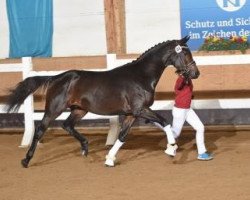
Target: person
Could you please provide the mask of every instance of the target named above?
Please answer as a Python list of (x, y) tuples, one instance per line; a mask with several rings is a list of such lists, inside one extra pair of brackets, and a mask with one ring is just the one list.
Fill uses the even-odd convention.
[(209, 152), (208, 154), (207, 150), (205, 146), (204, 131), (204, 126), (200, 119), (193, 109), (191, 107), (191, 103), (193, 96), (193, 84), (191, 79), (186, 79), (183, 75), (179, 74), (175, 84), (174, 90), (175, 92), (175, 100), (174, 105), (172, 111), (173, 118), (172, 125), (171, 129), (175, 138), (177, 139), (180, 135), (185, 121), (193, 127), (196, 131), (196, 142), (198, 154), (197, 160), (209, 160), (213, 159), (213, 157)]

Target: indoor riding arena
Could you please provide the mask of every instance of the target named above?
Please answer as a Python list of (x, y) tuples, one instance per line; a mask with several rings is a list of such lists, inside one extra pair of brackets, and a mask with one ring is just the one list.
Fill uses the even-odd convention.
[[(1, 75), (0, 96), (0, 200), (97, 200), (147, 200), (151, 199), (194, 200), (250, 200), (250, 195), (250, 46), (250, 2), (245, 0), (223, 0), (210, 1), (188, 0), (77, 0), (73, 1), (61, 0), (1, 0), (0, 5), (0, 71)], [(188, 107), (178, 107), (185, 103), (186, 96), (180, 96), (177, 104), (177, 94), (188, 87), (189, 100)], [(176, 87), (177, 79), (182, 78), (181, 87)], [(175, 126), (180, 127), (180, 136), (176, 131)], [(176, 116), (176, 110), (183, 114)], [(189, 117), (191, 112), (197, 117)], [(200, 145), (204, 146), (202, 153)], [(183, 124), (178, 119), (183, 119)]]

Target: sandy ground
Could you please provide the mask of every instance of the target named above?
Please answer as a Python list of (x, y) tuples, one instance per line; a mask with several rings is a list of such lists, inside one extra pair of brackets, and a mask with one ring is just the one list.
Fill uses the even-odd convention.
[(179, 141), (180, 148), (176, 157), (171, 159), (164, 154), (166, 142), (165, 137), (162, 132), (142, 131), (133, 131), (128, 137), (127, 142), (119, 152), (117, 156), (117, 165), (113, 168), (104, 167), (104, 159), (108, 150), (105, 146), (106, 135), (102, 134), (88, 134), (89, 144), (89, 154), (87, 158), (81, 156), (79, 143), (71, 137), (65, 134), (48, 133), (44, 138), (43, 144), (38, 147), (34, 157), (28, 169), (21, 168), (20, 161), (26, 153), (27, 149), (18, 147), (22, 138), (21, 134), (0, 133), (0, 200), (7, 200), (93, 200), (152, 200), (164, 200), (168, 199), (175, 200), (250, 200), (250, 131), (220, 131), (206, 132), (207, 147), (214, 154), (215, 159), (211, 161), (197, 161), (196, 148), (194, 144), (194, 134), (190, 131), (184, 132)]

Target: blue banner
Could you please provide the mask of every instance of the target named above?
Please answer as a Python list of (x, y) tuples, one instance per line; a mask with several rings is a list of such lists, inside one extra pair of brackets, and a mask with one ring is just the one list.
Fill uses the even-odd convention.
[(190, 34), (189, 46), (191, 50), (198, 50), (204, 41), (204, 39), (210, 36), (216, 36), (222, 38), (228, 38), (231, 36), (247, 36), (249, 40), (250, 32), (250, 0), (186, 0), (180, 0), (181, 16), (181, 33), (182, 37)]
[(9, 58), (15, 58), (28, 56), (35, 57), (50, 57), (52, 54), (52, 45), (53, 23), (53, 15), (52, 17), (53, 9), (53, 4), (52, 0), (6, 0), (7, 10), (9, 23), (10, 37), (10, 43)]

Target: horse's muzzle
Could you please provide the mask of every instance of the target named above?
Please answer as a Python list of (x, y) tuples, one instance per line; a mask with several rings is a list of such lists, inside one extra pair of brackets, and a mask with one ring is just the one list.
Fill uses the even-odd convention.
[(184, 74), (186, 74), (188, 78), (193, 79), (197, 79), (199, 77), (200, 73), (198, 68), (195, 62), (196, 61), (191, 61), (193, 62), (190, 62), (187, 66)]
[(199, 70), (196, 71), (192, 72), (189, 74), (189, 77), (192, 79), (197, 79), (198, 78), (200, 74)]

